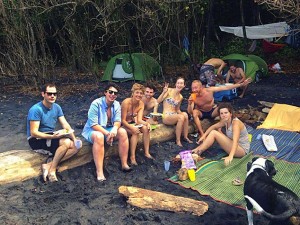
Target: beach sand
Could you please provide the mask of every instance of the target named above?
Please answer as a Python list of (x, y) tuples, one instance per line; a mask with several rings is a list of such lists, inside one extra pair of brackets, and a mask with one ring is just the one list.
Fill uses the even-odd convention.
[[(181, 150), (194, 148), (197, 144), (189, 144), (183, 141), (184, 147), (180, 148), (175, 145), (174, 140), (151, 146), (150, 151), (156, 160), (145, 160), (142, 150), (137, 152), (137, 160), (139, 164), (131, 173), (124, 173), (120, 171), (120, 161), (118, 157), (105, 158), (105, 174), (108, 181), (100, 183), (96, 181), (94, 162), (57, 174), (60, 181), (56, 183), (44, 184), (40, 177), (17, 183), (0, 186), (0, 224), (125, 224), (178, 224), (193, 225), (198, 224), (223, 225), (227, 224), (234, 225), (247, 224), (247, 218), (245, 210), (216, 201), (208, 196), (202, 196), (197, 192), (172, 183), (166, 180), (175, 174), (181, 165), (172, 163), (169, 171), (165, 173), (163, 165), (164, 160), (173, 158)], [(26, 140), (26, 118), (28, 109), (42, 98), (37, 91), (31, 91), (21, 86), (5, 86), (0, 97), (1, 108), (0, 113), (1, 122), (0, 137), (0, 152), (17, 149), (30, 149)], [(126, 198), (118, 193), (118, 187), (122, 185), (133, 186), (190, 198), (207, 202), (209, 206), (209, 211), (200, 217), (185, 213), (178, 213), (136, 208), (126, 203)], [(256, 84), (251, 84), (244, 98), (231, 101), (236, 109), (245, 108), (249, 105), (256, 108), (259, 104), (257, 100), (300, 106), (300, 74), (274, 74)], [(89, 105), (98, 95), (97, 84), (92, 84), (88, 86), (90, 90), (83, 85), (77, 83), (69, 94), (59, 95), (57, 101), (63, 108), (66, 118), (75, 130), (76, 136), (80, 136), (81, 124), (85, 122)], [(130, 95), (129, 91), (132, 83), (122, 83), (122, 91), (119, 100)], [(254, 223), (263, 225), (269, 222), (260, 215), (254, 214)], [(184, 97), (188, 99), (189, 89), (183, 92)], [(182, 105), (182, 109), (186, 108), (187, 100)], [(59, 84), (58, 91), (60, 92), (63, 86)]]

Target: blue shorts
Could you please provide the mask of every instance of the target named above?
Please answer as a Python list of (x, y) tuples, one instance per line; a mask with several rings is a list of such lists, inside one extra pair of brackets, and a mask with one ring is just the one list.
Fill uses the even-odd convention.
[(202, 114), (201, 120), (202, 119), (206, 119), (204, 118), (210, 119), (214, 118), (212, 116), (212, 114), (215, 108), (212, 108), (210, 111), (206, 112), (204, 112), (200, 110), (200, 111)]
[[(86, 139), (89, 143), (93, 144), (92, 135), (94, 131), (95, 133), (95, 130), (91, 128), (90, 129), (88, 132), (88, 138)], [(104, 129), (110, 132), (113, 128), (114, 127), (103, 127)], [(106, 136), (104, 134), (104, 142), (106, 140)]]

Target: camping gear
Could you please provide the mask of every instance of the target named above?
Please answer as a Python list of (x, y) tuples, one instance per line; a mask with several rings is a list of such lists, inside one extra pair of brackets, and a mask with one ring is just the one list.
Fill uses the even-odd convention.
[(159, 77), (161, 69), (159, 63), (152, 57), (144, 53), (122, 53), (124, 54), (119, 54), (110, 59), (108, 63), (102, 78), (101, 81), (110, 81), (119, 82), (131, 80), (144, 81), (144, 82), (154, 77)]
[[(253, 26), (246, 26), (246, 35), (248, 39), (263, 39), (280, 37), (287, 36), (290, 30), (290, 26), (285, 22), (280, 22), (278, 23), (274, 23), (261, 25)], [(233, 27), (220, 26), (220, 30), (224, 32), (231, 33), (239, 37), (244, 37), (243, 32), (243, 26)]]
[(268, 115), (263, 124), (257, 127), (258, 129), (262, 128), (271, 129), (276, 129), (292, 131), (299, 132), (300, 130), (300, 108), (295, 106), (284, 104), (279, 104), (275, 103), (268, 114)]
[(258, 82), (262, 77), (267, 76), (268, 72), (268, 67), (265, 61), (261, 58), (255, 55), (249, 55), (235, 54), (231, 54), (222, 58), (223, 60), (227, 62), (227, 66), (223, 69), (223, 75), (225, 71), (226, 74), (229, 69), (230, 64), (234, 64), (243, 69), (245, 73), (247, 78), (249, 78), (250, 77), (253, 81)]
[[(234, 89), (222, 91), (214, 92), (214, 100), (216, 101), (231, 100), (237, 97), (237, 91), (235, 87)], [(223, 86), (218, 84), (217, 84), (216, 86)]]
[(265, 53), (273, 53), (277, 51), (286, 46), (286, 44), (278, 43), (274, 43), (266, 41), (267, 40), (262, 40), (263, 49)]

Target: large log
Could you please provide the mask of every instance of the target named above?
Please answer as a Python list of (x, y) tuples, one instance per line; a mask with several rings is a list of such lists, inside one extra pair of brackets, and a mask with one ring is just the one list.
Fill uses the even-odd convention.
[[(41, 164), (46, 161), (47, 156), (37, 153), (31, 150), (11, 150), (1, 153), (0, 154), (0, 185), (14, 182), (23, 181), (41, 175)], [(61, 163), (59, 167), (59, 172), (72, 168), (80, 166), (90, 162), (93, 160), (91, 148), (93, 146), (84, 140), (82, 148), (77, 155), (66, 161)], [(150, 140), (150, 145), (170, 140), (175, 138), (175, 133), (174, 126), (167, 126), (162, 124), (158, 124), (156, 129), (151, 131)], [(105, 151), (105, 156), (107, 157), (118, 154), (118, 146), (116, 142), (113, 146), (106, 146)], [(190, 124), (189, 129), (189, 133), (194, 132), (194, 126)], [(138, 143), (141, 146), (143, 142), (142, 135), (140, 135)], [(203, 122), (205, 128), (209, 122)]]
[(188, 198), (176, 196), (169, 194), (140, 188), (128, 186), (119, 186), (119, 192), (128, 198), (127, 202), (132, 205), (140, 208), (144, 208), (156, 210), (163, 210), (177, 212), (188, 212), (198, 216), (202, 215), (208, 211), (208, 204), (204, 202)]

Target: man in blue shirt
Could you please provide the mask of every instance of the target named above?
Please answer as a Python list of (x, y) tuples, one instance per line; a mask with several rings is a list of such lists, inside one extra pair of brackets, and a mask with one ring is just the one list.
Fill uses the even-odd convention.
[(105, 152), (104, 151), (105, 140), (108, 145), (112, 145), (113, 140), (118, 140), (119, 154), (121, 161), (122, 171), (127, 172), (131, 171), (131, 168), (127, 164), (129, 144), (127, 133), (125, 129), (121, 127), (121, 110), (120, 103), (116, 99), (118, 92), (118, 87), (115, 83), (110, 83), (105, 87), (104, 96), (101, 97), (93, 101), (89, 109), (88, 114), (88, 119), (85, 125), (83, 130), (82, 135), (87, 141), (93, 144), (92, 150), (93, 152), (93, 156), (96, 168), (97, 180), (101, 182), (106, 180), (103, 170), (103, 164)]
[[(55, 84), (46, 84), (42, 89), (43, 100), (30, 108), (27, 119), (27, 139), (31, 148), (34, 150), (38, 150), (43, 149), (54, 155), (52, 161), (44, 164), (42, 164), (43, 178), (46, 183), (47, 179), (51, 182), (58, 181), (56, 174), (57, 167), (60, 162), (65, 160), (76, 154), (81, 146), (80, 140), (76, 140), (75, 136), (71, 127), (65, 118), (61, 107), (57, 104), (55, 102), (57, 98), (57, 92)], [(62, 128), (61, 132), (54, 132), (57, 121), (60, 123)], [(79, 142), (79, 147), (74, 145)]]

